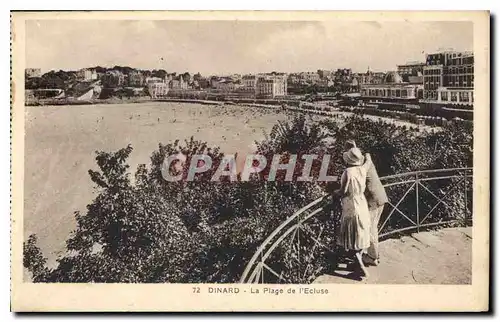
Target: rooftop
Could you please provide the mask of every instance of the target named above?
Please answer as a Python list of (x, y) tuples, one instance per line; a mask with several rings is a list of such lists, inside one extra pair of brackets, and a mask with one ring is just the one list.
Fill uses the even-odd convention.
[(384, 83), (389, 84), (390, 84), (399, 83), (397, 84), (403, 83), (403, 80), (401, 76), (397, 72), (393, 71), (387, 73), (384, 79)]
[(409, 66), (414, 66), (425, 65), (425, 62), (415, 61), (410, 61), (403, 64), (397, 65), (398, 67)]

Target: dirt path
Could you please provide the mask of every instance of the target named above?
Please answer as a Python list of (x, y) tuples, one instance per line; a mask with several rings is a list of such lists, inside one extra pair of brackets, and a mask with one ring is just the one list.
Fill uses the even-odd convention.
[(314, 283), (325, 283), (329, 284), (348, 283), (387, 284), (471, 284), (472, 242), (472, 228), (447, 228), (437, 231), (416, 233), (399, 239), (391, 239), (384, 241), (380, 244), (380, 254), (381, 262), (379, 266), (368, 268), (370, 276), (364, 281), (354, 280), (344, 265), (340, 266), (330, 275), (323, 275), (316, 279)]

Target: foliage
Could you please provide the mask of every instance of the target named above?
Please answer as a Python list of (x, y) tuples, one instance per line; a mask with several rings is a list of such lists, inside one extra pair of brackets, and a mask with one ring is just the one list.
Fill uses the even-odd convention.
[(40, 88), (49, 89), (62, 89), (66, 88), (76, 80), (76, 73), (59, 70), (60, 71), (51, 71), (45, 74), (40, 77), (32, 78), (27, 78), (25, 84), (26, 89), (36, 89)]
[[(132, 181), (126, 160), (132, 151), (131, 145), (112, 153), (100, 152), (96, 154), (97, 171), (89, 170), (89, 174), (96, 187), (96, 197), (87, 207), (86, 214), (75, 213), (77, 227), (66, 242), (67, 253), (58, 259), (57, 267), (49, 269), (33, 235), (24, 243), (24, 266), (31, 272), (34, 282), (134, 282), (148, 283), (169, 282), (236, 282), (256, 249), (271, 232), (296, 210), (321, 196), (327, 188), (318, 182), (285, 182), (281, 173), (276, 182), (261, 182), (268, 173), (268, 167), (258, 176), (254, 176), (247, 182), (225, 180), (221, 182), (210, 181), (223, 157), (223, 152), (218, 148), (192, 138), (184, 142), (177, 141), (161, 145), (152, 153), (149, 165), (139, 165)], [(329, 120), (314, 122), (302, 115), (290, 121), (277, 123), (263, 141), (257, 143), (258, 152), (272, 159), (271, 155), (282, 154), (281, 162), (287, 162), (290, 154), (321, 154), (329, 153), (332, 157), (329, 168), (338, 176), (343, 168), (341, 157), (346, 139), (354, 139), (362, 150), (371, 154), (381, 176), (417, 170), (472, 166), (472, 127), (461, 123), (453, 123), (434, 133), (420, 132), (404, 127), (369, 120), (356, 116), (348, 118), (342, 124)], [(187, 158), (181, 171), (185, 178), (193, 154), (207, 154), (213, 159), (213, 168), (196, 176), (193, 181), (167, 182), (161, 173), (174, 168), (164, 169), (165, 156), (183, 153)], [(325, 244), (332, 245), (336, 222), (329, 214), (339, 212), (338, 203), (327, 201), (328, 210), (312, 219), (309, 226), (329, 232), (324, 235)], [(325, 254), (304, 239), (300, 259), (309, 264), (306, 279), (319, 269)], [(285, 268), (293, 261), (282, 261), (296, 253), (279, 247), (273, 255), (270, 265), (277, 270)], [(300, 175), (303, 163), (298, 162), (294, 178)], [(299, 277), (298, 272), (288, 267), (287, 274)], [(455, 210), (463, 206), (463, 202), (449, 205)], [(318, 163), (314, 163), (313, 172), (318, 171)]]

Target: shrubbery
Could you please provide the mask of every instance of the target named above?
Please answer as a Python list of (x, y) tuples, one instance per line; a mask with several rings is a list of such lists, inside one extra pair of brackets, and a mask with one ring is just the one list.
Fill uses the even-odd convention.
[[(209, 181), (223, 155), (220, 149), (208, 147), (206, 143), (191, 139), (183, 143), (178, 141), (159, 146), (152, 154), (150, 165), (139, 165), (132, 181), (126, 160), (133, 149), (129, 146), (113, 153), (98, 152), (96, 158), (98, 171), (88, 170), (97, 190), (97, 197), (88, 205), (86, 214), (74, 213), (78, 225), (66, 242), (67, 253), (59, 259), (57, 268), (49, 269), (33, 235), (24, 243), (24, 265), (32, 274), (34, 282), (136, 282), (147, 283), (170, 282), (213, 282), (222, 283), (238, 281), (246, 264), (262, 241), (282, 222), (296, 210), (322, 195), (329, 188), (316, 182), (265, 182), (255, 175), (249, 182), (213, 182)], [(330, 174), (340, 175), (342, 170), (341, 155), (344, 143), (348, 139), (354, 138), (363, 150), (371, 153), (381, 176), (417, 170), (472, 166), (472, 126), (461, 123), (452, 123), (436, 133), (426, 133), (354, 116), (347, 119), (342, 127), (330, 120), (314, 123), (303, 115), (290, 122), (277, 124), (266, 139), (257, 143), (258, 153), (269, 156), (281, 153), (284, 161), (288, 154), (332, 154)], [(214, 163), (213, 169), (195, 177), (195, 181), (166, 182), (160, 173), (165, 156), (180, 152), (188, 156), (201, 153), (210, 155)], [(328, 225), (328, 216), (318, 216), (317, 223)], [(312, 172), (319, 170), (316, 162)], [(308, 262), (314, 262), (315, 258), (308, 258)], [(260, 175), (266, 177), (267, 170)]]

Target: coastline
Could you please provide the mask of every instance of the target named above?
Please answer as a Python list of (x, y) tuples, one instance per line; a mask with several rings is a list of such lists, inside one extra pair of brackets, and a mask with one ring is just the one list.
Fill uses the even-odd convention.
[[(266, 108), (270, 109), (317, 115), (325, 117), (341, 117), (357, 115), (374, 120), (379, 120), (392, 124), (407, 125), (413, 128), (441, 128), (445, 123), (454, 121), (456, 118), (433, 117), (424, 113), (405, 113), (394, 111), (378, 110), (371, 111), (361, 107), (343, 110), (348, 107), (340, 106), (336, 107), (320, 104), (316, 104), (297, 100), (277, 99), (243, 99), (221, 100), (211, 100), (176, 98), (160, 98), (139, 97), (126, 99), (116, 98), (83, 100), (49, 99), (25, 105), (27, 106), (52, 106), (71, 105), (128, 104), (149, 103), (153, 102), (176, 103), (186, 103), (215, 106), (238, 105), (248, 107)], [(466, 119), (459, 118), (463, 122), (473, 122), (465, 116), (459, 111), (455, 111), (454, 115), (458, 114)], [(401, 114), (411, 114), (416, 117), (410, 119)]]

